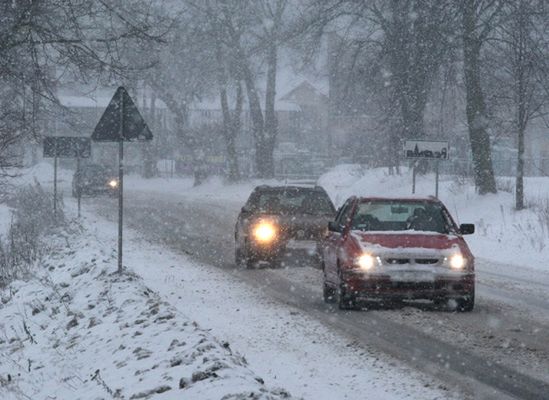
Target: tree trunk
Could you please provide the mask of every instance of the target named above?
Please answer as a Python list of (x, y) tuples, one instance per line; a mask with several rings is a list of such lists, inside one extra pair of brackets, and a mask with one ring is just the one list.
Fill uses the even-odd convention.
[(473, 162), (475, 184), (480, 194), (495, 193), (497, 192), (493, 169), (489, 135), (486, 129), (486, 110), (480, 77), (480, 51), (482, 43), (475, 31), (476, 27), (476, 12), (474, 0), (465, 0), (463, 8), (463, 32), (464, 72), (466, 91), (466, 111)]
[(266, 163), (269, 162), (265, 144), (265, 134), (264, 130), (265, 126), (259, 98), (252, 73), (247, 65), (244, 69), (244, 79), (246, 86), (247, 94), (250, 110), (250, 116), (252, 121), (256, 152), (255, 157), (255, 163), (256, 173), (258, 177), (263, 178), (268, 177)]
[(274, 177), (275, 169), (273, 153), (278, 132), (278, 123), (275, 109), (276, 87), (277, 59), (277, 46), (273, 38), (273, 41), (270, 45), (268, 50), (267, 67), (267, 82), (265, 108), (265, 127), (263, 148), (262, 151), (266, 154), (263, 154), (264, 174), (263, 178), (270, 178)]
[(237, 153), (236, 148), (236, 140), (237, 136), (240, 131), (241, 124), (240, 119), (243, 106), (243, 97), (242, 86), (240, 82), (237, 83), (235, 109), (233, 115), (231, 115), (227, 97), (227, 91), (225, 87), (221, 87), (220, 94), (223, 117), (223, 129), (226, 148), (229, 172), (228, 173), (228, 179), (232, 182), (238, 181), (240, 177)]
[(518, 130), (518, 145), (517, 160), (516, 181), (515, 185), (516, 205), (516, 209), (520, 210), (525, 208), (524, 199), (524, 182), (523, 178), (524, 174), (524, 130), (522, 126)]
[[(144, 164), (143, 173), (143, 178), (151, 178), (156, 175), (156, 170), (154, 152), (154, 146), (152, 142), (147, 142), (142, 144)], [(155, 130), (156, 118), (156, 96), (153, 90), (151, 96), (150, 102), (149, 117), (149, 122), (153, 131)]]

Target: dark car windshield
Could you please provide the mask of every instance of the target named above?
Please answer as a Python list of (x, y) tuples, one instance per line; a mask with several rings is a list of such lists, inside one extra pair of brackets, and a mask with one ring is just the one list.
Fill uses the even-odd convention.
[(303, 188), (288, 188), (290, 189), (268, 190), (258, 193), (253, 202), (253, 208), (263, 212), (290, 214), (311, 214), (315, 215), (334, 214), (334, 209), (332, 203), (325, 192), (318, 190)]
[(81, 167), (80, 172), (81, 175), (89, 177), (97, 176), (99, 177), (103, 177), (106, 175), (112, 175), (112, 173), (108, 168), (101, 165), (89, 165)]
[(442, 233), (449, 233), (451, 224), (445, 214), (443, 207), (439, 204), (428, 201), (419, 201), (377, 200), (364, 202), (359, 204), (351, 222), (351, 228), (355, 230), (372, 231), (402, 231), (407, 230), (424, 231)]

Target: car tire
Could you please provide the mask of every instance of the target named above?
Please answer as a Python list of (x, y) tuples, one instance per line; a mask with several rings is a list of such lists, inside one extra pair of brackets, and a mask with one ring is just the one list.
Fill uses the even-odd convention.
[(235, 263), (237, 267), (241, 267), (245, 265), (245, 258), (242, 253), (241, 249), (239, 247), (235, 247)]
[(456, 299), (457, 305), (456, 311), (460, 312), (471, 312), (474, 308), (475, 300), (475, 296), (473, 291), (472, 293), (459, 299)]
[(324, 302), (328, 304), (332, 304), (336, 302), (337, 300), (337, 291), (333, 288), (329, 286), (326, 282), (324, 282), (323, 289), (323, 294)]
[(242, 254), (242, 264), (245, 268), (250, 269), (254, 269), (257, 261), (254, 257), (250, 255), (250, 252), (249, 247), (247, 243), (247, 240), (245, 240), (244, 245), (244, 250), (240, 250)]
[(442, 309), (446, 307), (448, 303), (448, 299), (446, 298), (435, 298), (433, 301), (434, 306), (438, 309)]
[(340, 283), (338, 287), (337, 294), (337, 298), (339, 309), (344, 310), (351, 310), (356, 309), (356, 301), (353, 295), (348, 294), (345, 287), (342, 283), (342, 279), (340, 274)]

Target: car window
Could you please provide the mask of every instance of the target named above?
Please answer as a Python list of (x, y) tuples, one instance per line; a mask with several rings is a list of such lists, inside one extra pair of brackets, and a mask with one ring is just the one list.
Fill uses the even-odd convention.
[(354, 216), (352, 222), (352, 229), (367, 231), (400, 231), (407, 230), (426, 231), (442, 233), (449, 233), (451, 225), (443, 212), (443, 208), (439, 204), (427, 201), (388, 201), (385, 200), (381, 201), (371, 201), (360, 203)]
[(346, 225), (347, 221), (348, 218), (352, 208), (352, 203), (351, 201), (347, 201), (340, 209), (337, 215), (335, 220), (338, 225), (343, 226), (341, 225)]
[(257, 193), (254, 197), (253, 202), (254, 208), (264, 212), (281, 213), (309, 214), (316, 215), (333, 214), (334, 210), (332, 203), (326, 193), (316, 190), (304, 189), (296, 189), (292, 188), (285, 190), (268, 190)]

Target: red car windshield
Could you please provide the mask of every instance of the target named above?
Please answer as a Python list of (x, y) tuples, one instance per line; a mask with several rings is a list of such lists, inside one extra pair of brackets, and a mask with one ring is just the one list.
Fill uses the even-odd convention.
[(359, 203), (356, 211), (351, 222), (351, 229), (355, 230), (370, 231), (402, 231), (409, 230), (435, 232), (444, 234), (449, 233), (451, 224), (445, 214), (443, 207), (436, 203), (425, 201), (376, 200)]

